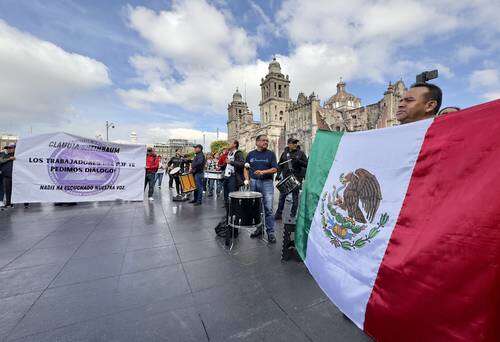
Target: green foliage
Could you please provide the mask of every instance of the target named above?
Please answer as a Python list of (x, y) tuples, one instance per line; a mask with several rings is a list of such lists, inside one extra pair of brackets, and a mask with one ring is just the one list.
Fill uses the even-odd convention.
[(229, 145), (228, 141), (224, 140), (215, 140), (210, 144), (210, 148), (212, 153), (220, 153), (224, 148), (228, 148), (229, 146)]

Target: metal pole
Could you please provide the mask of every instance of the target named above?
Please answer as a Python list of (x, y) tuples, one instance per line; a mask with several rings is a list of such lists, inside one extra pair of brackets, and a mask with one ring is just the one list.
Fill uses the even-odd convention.
[(217, 128), (217, 136), (216, 134), (217, 137), (217, 141), (219, 138), (219, 128)]
[(107, 119), (106, 122), (106, 141), (109, 141), (109, 125)]

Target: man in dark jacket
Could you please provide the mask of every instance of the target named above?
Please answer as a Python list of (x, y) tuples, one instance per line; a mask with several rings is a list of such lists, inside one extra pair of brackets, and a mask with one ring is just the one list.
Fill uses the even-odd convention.
[(223, 175), (224, 175), (224, 201), (227, 208), (228, 201), (228, 196), (230, 192), (236, 191), (243, 185), (244, 181), (244, 174), (243, 176), (245, 160), (244, 159), (243, 154), (239, 149), (239, 142), (236, 140), (232, 142), (230, 147), (225, 161), (226, 165)]
[[(183, 159), (179, 149), (177, 149), (174, 156), (172, 156), (168, 162), (167, 167), (168, 172), (177, 167), (181, 167), (182, 162), (183, 164)], [(173, 187), (173, 183), (175, 180), (175, 184), (177, 195), (181, 194), (180, 193), (180, 186), (179, 175), (177, 175), (173, 176), (169, 174), (169, 188), (172, 189)]]
[[(298, 140), (294, 138), (289, 138), (287, 142), (288, 144), (281, 156), (279, 160), (278, 175), (282, 180), (293, 174), (298, 181), (302, 182), (304, 178), (308, 162), (308, 158), (298, 145)], [(280, 193), (279, 204), (275, 216), (275, 220), (279, 220), (282, 219), (282, 213), (287, 195), (284, 193)], [(299, 200), (299, 187), (292, 192), (292, 197), (293, 201), (290, 215), (294, 217), (297, 211)]]
[(12, 190), (12, 179), (13, 163), (15, 159), (14, 155), (15, 151), (15, 144), (11, 144), (7, 146), (6, 152), (5, 152), (0, 155), (0, 170), (2, 173), (3, 183), (2, 185), (4, 190), (5, 196), (5, 203), (2, 209), (13, 207), (11, 202)]
[(206, 163), (204, 154), (203, 153), (203, 146), (199, 144), (194, 147), (195, 155), (191, 164), (191, 172), (194, 176), (196, 185), (196, 189), (194, 193), (194, 199), (189, 203), (193, 203), (196, 206), (201, 205), (202, 201), (203, 193), (203, 184), (205, 163)]

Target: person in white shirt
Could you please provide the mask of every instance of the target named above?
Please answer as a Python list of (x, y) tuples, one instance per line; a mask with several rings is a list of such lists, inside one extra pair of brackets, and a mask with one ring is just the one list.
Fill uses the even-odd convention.
[(163, 159), (160, 159), (159, 166), (159, 167), (155, 176), (155, 183), (158, 182), (158, 187), (161, 188), (162, 180), (165, 173), (166, 167), (164, 161), (163, 163)]

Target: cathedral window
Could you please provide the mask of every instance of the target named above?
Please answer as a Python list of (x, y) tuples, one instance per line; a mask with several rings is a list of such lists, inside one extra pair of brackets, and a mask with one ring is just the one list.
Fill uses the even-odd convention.
[(278, 85), (278, 89), (281, 90), (281, 85)]
[(281, 99), (282, 95), (281, 89), (279, 92), (278, 90), (278, 97), (280, 97)]
[(358, 117), (355, 115), (353, 115), (352, 118), (355, 119)]

